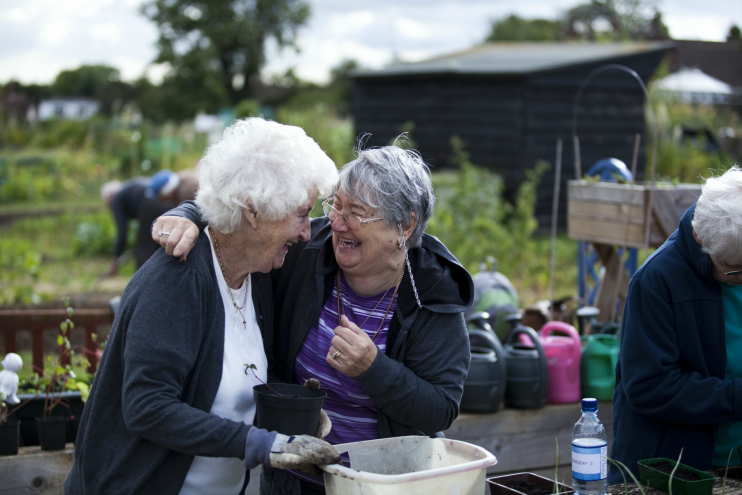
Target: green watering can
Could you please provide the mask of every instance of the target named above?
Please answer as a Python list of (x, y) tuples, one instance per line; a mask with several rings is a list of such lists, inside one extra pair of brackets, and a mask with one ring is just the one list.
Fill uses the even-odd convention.
[(615, 386), (615, 370), (618, 359), (620, 347), (620, 342), (618, 336), (607, 334), (596, 334), (581, 337), (583, 348), (580, 371), (581, 375), (581, 387), (582, 397), (593, 397), (601, 401), (612, 400), (613, 391)]

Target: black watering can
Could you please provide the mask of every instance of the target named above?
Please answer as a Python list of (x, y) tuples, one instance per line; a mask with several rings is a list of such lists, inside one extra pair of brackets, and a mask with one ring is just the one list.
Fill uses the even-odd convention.
[[(542, 407), (546, 404), (549, 386), (548, 370), (545, 353), (538, 336), (534, 330), (520, 324), (520, 315), (509, 315), (506, 319), (513, 326), (505, 340), (504, 347), (507, 378), (507, 383), (504, 400), (507, 407), (526, 409), (534, 409)], [(527, 345), (521, 341), (520, 335), (526, 335), (531, 342)]]
[(489, 314), (481, 312), (472, 314), (467, 323), (475, 327), (469, 330), (471, 357), (469, 371), (464, 387), (460, 408), (462, 412), (479, 413), (493, 413), (499, 410), (505, 392), (506, 380), (505, 350), (487, 321)]

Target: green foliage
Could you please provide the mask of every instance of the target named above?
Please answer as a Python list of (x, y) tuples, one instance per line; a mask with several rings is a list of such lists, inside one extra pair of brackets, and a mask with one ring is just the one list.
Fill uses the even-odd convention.
[(0, 304), (37, 304), (42, 300), (34, 290), (34, 285), (38, 277), (42, 259), (41, 254), (32, 249), (30, 243), (13, 239), (0, 239)]
[[(110, 212), (101, 212), (78, 224), (73, 237), (72, 249), (74, 254), (78, 256), (107, 255), (112, 255), (116, 234), (116, 227)], [(132, 234), (137, 231), (129, 229)]]
[(315, 107), (299, 110), (284, 108), (278, 109), (274, 118), (278, 122), (303, 128), (309, 136), (313, 138), (335, 163), (339, 167), (354, 159), (353, 150), (355, 137), (352, 122), (348, 119), (341, 119), (325, 105), (319, 104)]
[(118, 69), (109, 66), (99, 65), (83, 65), (75, 69), (62, 71), (58, 74), (52, 87), (53, 92), (55, 96), (83, 97), (93, 98), (101, 102), (103, 113), (110, 114), (115, 101), (130, 98), (131, 86), (120, 81), (120, 74)]
[(742, 41), (742, 31), (738, 25), (734, 24), (730, 27), (728, 34), (727, 35), (727, 41)]
[(563, 35), (561, 22), (557, 20), (539, 19), (524, 19), (512, 13), (510, 16), (492, 21), (491, 30), (485, 41), (490, 42), (519, 41), (557, 41), (563, 39)]
[(491, 42), (514, 41), (552, 41), (573, 40), (608, 41), (633, 40), (648, 40), (669, 39), (669, 32), (653, 0), (589, 0), (570, 9), (558, 19), (525, 19), (513, 14), (509, 16), (492, 21), (491, 30), (485, 41)]
[(669, 30), (662, 20), (662, 16), (657, 9), (656, 2), (649, 0), (590, 0), (568, 10), (564, 18), (565, 34), (568, 39), (584, 39), (592, 41), (648, 40), (669, 39)]
[[(237, 0), (229, 3), (218, 0), (150, 0), (141, 7), (141, 12), (158, 26), (160, 33), (158, 41), (159, 53), (155, 62), (170, 64), (173, 69), (166, 79), (174, 84), (174, 89), (180, 90), (183, 97), (188, 97), (188, 89), (215, 88), (224, 93), (231, 105), (251, 95), (251, 86), (265, 62), (264, 47), (268, 39), (273, 39), (279, 48), (294, 46), (298, 29), (306, 23), (309, 16), (309, 5), (301, 0)], [(243, 81), (242, 85), (234, 83), (239, 79)]]
[(257, 100), (251, 99), (244, 99), (237, 104), (235, 108), (235, 119), (241, 119), (247, 117), (255, 117), (261, 115), (261, 111), (260, 104)]

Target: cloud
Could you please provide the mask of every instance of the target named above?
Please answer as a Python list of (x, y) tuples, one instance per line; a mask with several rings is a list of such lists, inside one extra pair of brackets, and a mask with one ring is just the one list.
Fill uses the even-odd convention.
[[(301, 54), (290, 50), (277, 50), (274, 43), (268, 43), (266, 74), (281, 73), (293, 66), (300, 77), (319, 82), (327, 81), (329, 70), (345, 59), (356, 59), (363, 67), (376, 68), (388, 63), (396, 56), (405, 60), (417, 60), (465, 49), (482, 41), (488, 33), (491, 21), (514, 13), (527, 18), (555, 18), (582, 0), (405, 0), (376, 0), (371, 3), (358, 0), (309, 0), (312, 13), (308, 25), (300, 31), (298, 42)], [(71, 69), (83, 64), (101, 63), (116, 66), (127, 81), (139, 77), (146, 70), (155, 75), (159, 69), (146, 69), (156, 55), (157, 27), (137, 12), (142, 0), (28, 0), (17, 2), (0, 0), (6, 7), (0, 9), (0, 82), (15, 78), (25, 82), (51, 82), (60, 69)], [(701, 6), (696, 0), (660, 0), (659, 7), (673, 36), (684, 39), (724, 40), (732, 22), (742, 26), (742, 0), (705, 0)]]

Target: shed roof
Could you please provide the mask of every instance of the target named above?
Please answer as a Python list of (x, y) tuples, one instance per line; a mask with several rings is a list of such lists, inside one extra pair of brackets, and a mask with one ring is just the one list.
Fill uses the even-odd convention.
[(602, 61), (672, 48), (673, 42), (627, 42), (625, 43), (493, 43), (477, 46), (467, 50), (413, 63), (397, 63), (378, 70), (368, 71), (355, 71), (350, 75), (357, 78), (402, 75), (432, 74), (523, 75)]

